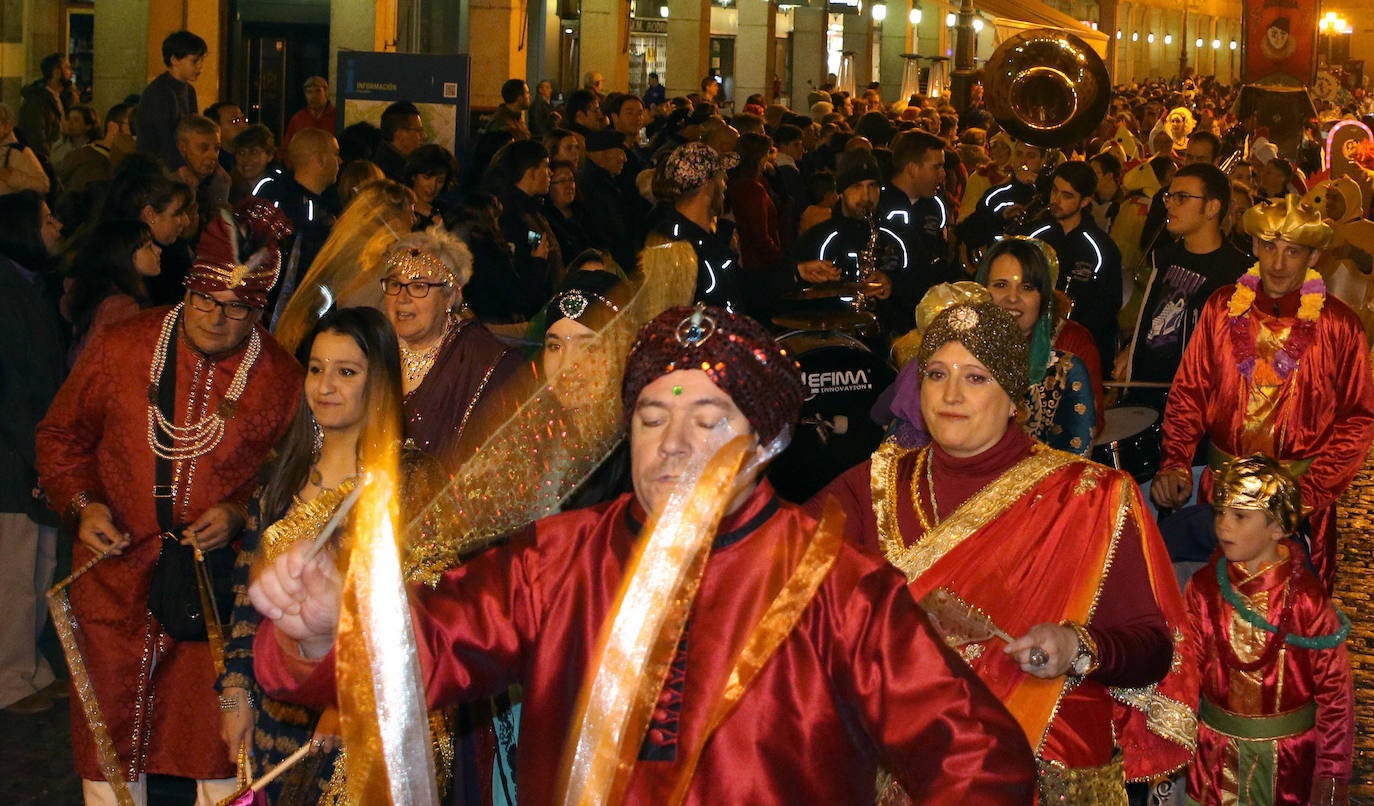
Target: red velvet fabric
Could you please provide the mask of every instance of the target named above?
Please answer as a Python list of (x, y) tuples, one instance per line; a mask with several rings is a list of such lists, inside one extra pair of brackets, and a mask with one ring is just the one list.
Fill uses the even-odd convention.
[[(1347, 782), (1351, 774), (1354, 733), (1354, 697), (1351, 668), (1346, 645), (1320, 650), (1284, 646), (1271, 664), (1250, 674), (1235, 668), (1222, 646), (1229, 646), (1238, 628), (1242, 645), (1255, 646), (1248, 634), (1255, 632), (1236, 618), (1234, 608), (1222, 598), (1216, 572), (1217, 556), (1189, 581), (1186, 597), (1190, 623), (1184, 650), (1184, 661), (1202, 670), (1202, 695), (1225, 710), (1245, 716), (1270, 716), (1317, 703), (1317, 725), (1309, 731), (1277, 741), (1273, 803), (1294, 806), (1307, 804), (1315, 782), (1325, 777)], [(1292, 609), (1291, 633), (1303, 636), (1331, 635), (1339, 628), (1338, 619), (1320, 583), (1302, 563), (1302, 549), (1288, 541), (1288, 558), (1251, 579), (1242, 565), (1227, 566), (1231, 583), (1244, 598), (1265, 597), (1264, 615), (1272, 623), (1284, 605)], [(1200, 722), (1197, 758), (1189, 773), (1189, 796), (1205, 806), (1220, 806), (1235, 789), (1226, 780), (1236, 781), (1235, 755), (1227, 749), (1232, 740)], [(1269, 643), (1277, 639), (1265, 634)]]
[[(59, 510), (84, 489), (110, 504), (116, 527), (129, 533), (133, 541), (122, 555), (104, 560), (70, 586), (71, 606), (78, 622), (85, 661), (116, 750), (130, 775), (147, 772), (208, 779), (232, 777), (235, 769), (218, 735), (220, 720), (213, 668), (207, 642), (172, 642), (155, 627), (149, 634), (148, 589), (161, 544), (153, 490), (156, 463), (147, 439), (149, 365), (167, 309), (161, 307), (104, 329), (89, 343), (38, 429), (38, 466), (42, 486)], [(260, 466), (285, 432), (300, 400), (302, 371), (296, 361), (263, 330), (261, 354), (250, 373), (243, 397), (218, 446), (197, 462), (188, 509), (188, 522), (223, 500), (246, 504)], [(195, 371), (212, 372), (215, 401), (223, 396), (243, 356), (244, 348), (210, 363), (178, 337), (176, 349), (177, 414), (181, 423)], [(78, 775), (88, 779), (103, 780), (96, 762), (94, 744), (78, 699), (72, 696), (71, 728)], [(72, 562), (78, 569), (95, 556), (83, 543), (75, 543)], [(149, 667), (157, 644), (156, 669)]]
[(733, 213), (738, 230), (742, 265), (747, 270), (761, 271), (772, 268), (783, 259), (776, 207), (765, 183), (757, 176), (741, 176), (731, 181), (726, 192), (726, 198)]
[[(1101, 543), (1117, 518), (1122, 485), (1143, 512), (1139, 490), (1126, 475), (1085, 460), (1057, 470), (992, 521), (952, 550), (909, 586), (916, 599), (941, 586), (988, 614), (998, 626), (1017, 638), (1034, 625), (1069, 618), (1086, 623), (1101, 652), (1101, 667), (1080, 685), (1066, 692), (1045, 737), (1041, 755), (1074, 766), (1106, 765), (1118, 743), (1127, 751), (1128, 774), (1136, 777), (1181, 766), (1188, 756), (1181, 746), (1152, 741), (1129, 746), (1120, 725), (1128, 712), (1113, 700), (1106, 687), (1138, 687), (1159, 681), (1169, 672), (1172, 655), (1169, 621), (1182, 621), (1182, 604), (1153, 521), (1146, 517), (1143, 535), (1134, 519), (1126, 516), (1114, 556), (1103, 567)], [(972, 458), (957, 458), (932, 445), (933, 474), (940, 518), (947, 518), (970, 497), (1031, 453), (1034, 441), (1017, 428), (1009, 428), (997, 445)], [(833, 494), (857, 527), (848, 532), (866, 548), (882, 551), (871, 489), (871, 463), (849, 470), (818, 495), (814, 504)], [(994, 640), (971, 664), (995, 692), (1005, 699), (1029, 679)], [(907, 546), (925, 536), (912, 504), (912, 475), (917, 454), (913, 450), (899, 462), (896, 482), (898, 525)], [(1092, 614), (1065, 614), (1063, 596), (1067, 588), (1104, 575), (1097, 604)], [(1170, 677), (1171, 696), (1186, 696), (1190, 682)], [(1167, 621), (1160, 605), (1165, 603), (1174, 617)], [(1162, 565), (1153, 585), (1151, 565)], [(923, 494), (922, 503), (928, 513), (930, 504)]]
[[(1312, 464), (1299, 480), (1304, 508), (1310, 511), (1313, 563), (1328, 594), (1334, 589), (1336, 549), (1335, 499), (1346, 488), (1364, 462), (1374, 431), (1374, 385), (1371, 381), (1368, 346), (1360, 320), (1339, 300), (1328, 294), (1311, 345), (1299, 359), (1299, 364), (1276, 395), (1277, 423), (1271, 444), (1259, 444), (1245, 433), (1250, 384), (1237, 367), (1227, 304), (1235, 288), (1220, 289), (1208, 300), (1175, 377), (1164, 416), (1162, 470), (1191, 467), (1196, 447), (1205, 435), (1221, 450), (1238, 457), (1262, 450), (1282, 462), (1311, 458)], [(1294, 317), (1298, 304), (1298, 291), (1278, 301), (1280, 316)], [(1260, 291), (1249, 316), (1256, 310), (1272, 316), (1275, 304)], [(1204, 475), (1200, 500), (1210, 500), (1211, 472)]]
[[(1034, 772), (1029, 749), (1014, 722), (969, 669), (935, 636), (901, 584), (901, 577), (880, 559), (846, 546), (794, 629), (760, 672), (738, 707), (708, 742), (685, 802), (692, 804), (781, 803), (873, 804), (878, 763), (893, 771), (917, 802), (937, 803), (1024, 804), (1031, 801)], [(582, 681), (591, 672), (602, 624), (611, 611), (636, 537), (629, 525), (643, 518), (628, 495), (607, 504), (545, 519), (530, 534), (448, 573), (435, 590), (418, 590), (415, 606), (420, 653), (431, 704), (491, 695), (517, 679), (524, 682), (518, 777), (521, 803), (550, 804), (558, 797), (558, 773)], [(798, 561), (816, 524), (797, 507), (779, 501), (764, 482), (740, 511), (725, 519), (705, 572), (687, 632), (686, 664), (675, 760), (637, 762), (629, 787), (627, 803), (664, 804), (689, 748), (698, 740), (733, 655), (768, 604), (763, 595)], [(306, 677), (289, 666), (271, 630), (262, 630), (256, 643), (257, 673), (265, 688), (288, 699), (327, 699), (332, 682), (321, 669)]]

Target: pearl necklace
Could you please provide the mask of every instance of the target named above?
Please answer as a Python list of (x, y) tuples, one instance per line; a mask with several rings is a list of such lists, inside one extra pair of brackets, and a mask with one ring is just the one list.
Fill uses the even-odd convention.
[[(168, 421), (159, 408), (159, 383), (168, 360), (175, 360), (174, 351), (170, 350), (179, 316), (184, 306), (184, 302), (171, 310), (164, 320), (150, 366), (150, 383), (148, 389), (148, 417), (147, 440), (156, 457), (177, 462), (197, 458), (211, 452), (223, 438), (226, 421), (234, 416), (237, 405), (246, 387), (248, 375), (261, 352), (261, 340), (256, 327), (251, 333), (246, 353), (237, 368), (225, 397), (211, 413), (207, 413), (210, 392), (213, 385), (213, 372), (207, 375), (202, 415), (193, 422), (188, 409), (187, 425), (178, 426)], [(194, 399), (197, 391), (193, 388), (190, 395)]]
[(412, 350), (405, 346), (404, 340), (401, 342), (400, 351), (405, 379), (408, 385), (414, 388), (423, 380), (437, 359), (440, 350), (447, 339), (452, 325), (452, 318), (447, 318), (442, 332), (432, 345), (422, 350)]

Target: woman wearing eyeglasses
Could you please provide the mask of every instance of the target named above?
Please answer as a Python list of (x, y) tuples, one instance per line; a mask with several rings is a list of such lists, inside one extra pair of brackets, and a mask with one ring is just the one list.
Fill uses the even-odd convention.
[(404, 392), (403, 405), (407, 438), (418, 448), (441, 458), (444, 445), (456, 443), (480, 400), (495, 389), (522, 363), (518, 352), (505, 346), (475, 320), (459, 318), (454, 312), (461, 303), (461, 290), (472, 274), (472, 255), (465, 244), (439, 226), (402, 237), (386, 256), (382, 285), (385, 311), (399, 338)]

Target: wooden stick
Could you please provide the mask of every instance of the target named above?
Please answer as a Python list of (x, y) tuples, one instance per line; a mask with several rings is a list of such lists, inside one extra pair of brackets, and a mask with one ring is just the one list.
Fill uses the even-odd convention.
[(343, 499), (334, 513), (315, 538), (304, 559), (306, 563), (318, 554), (360, 497), (364, 484), (364, 480), (360, 478), (352, 491)]
[(254, 792), (260, 791), (310, 753), (312, 748), (311, 741), (307, 742), (276, 766), (250, 785), (250, 790)]

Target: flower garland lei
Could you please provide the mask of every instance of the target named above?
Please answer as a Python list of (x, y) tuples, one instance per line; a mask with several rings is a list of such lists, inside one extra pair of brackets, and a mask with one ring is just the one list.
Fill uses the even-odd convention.
[(1314, 339), (1316, 322), (1324, 305), (1327, 288), (1320, 273), (1313, 269), (1307, 270), (1302, 284), (1297, 322), (1282, 346), (1277, 350), (1272, 363), (1258, 358), (1255, 347), (1255, 335), (1250, 317), (1245, 316), (1254, 303), (1261, 280), (1258, 263), (1237, 281), (1235, 289), (1228, 303), (1228, 313), (1231, 318), (1233, 356), (1243, 376), (1250, 381), (1254, 380), (1257, 367), (1261, 369), (1261, 380), (1277, 378), (1279, 383), (1284, 382), (1298, 365), (1301, 358)]

